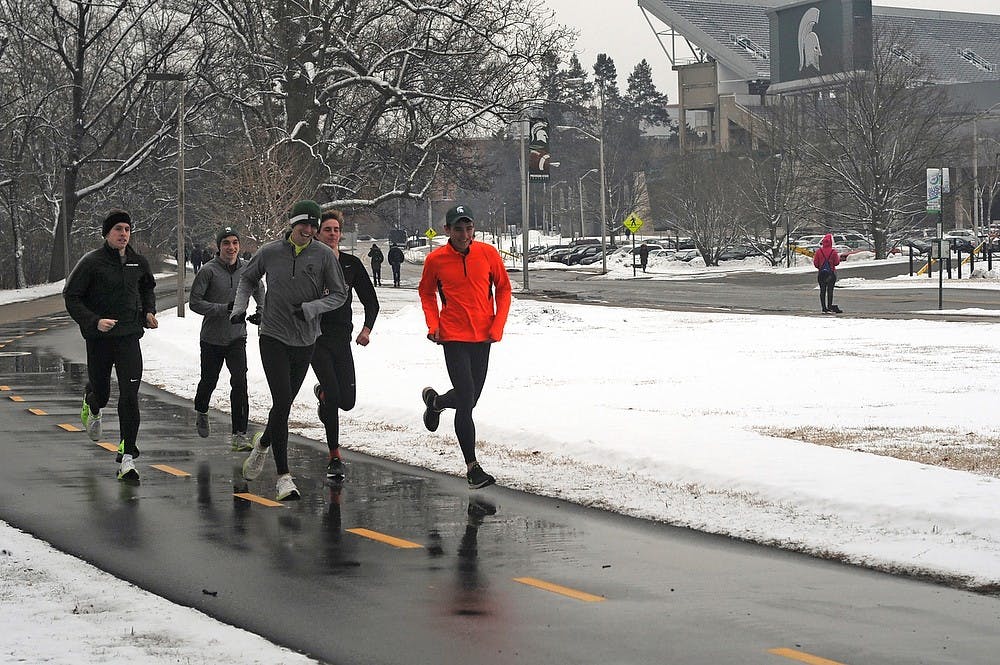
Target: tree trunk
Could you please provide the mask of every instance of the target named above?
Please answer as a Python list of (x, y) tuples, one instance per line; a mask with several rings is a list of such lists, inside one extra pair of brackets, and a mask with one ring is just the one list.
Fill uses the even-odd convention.
[[(70, 238), (77, 205), (76, 188), (78, 177), (78, 170), (67, 168), (64, 173), (63, 196), (59, 211), (59, 216), (55, 229), (53, 251), (51, 255), (48, 282), (54, 282), (67, 277), (66, 268), (64, 239)], [(70, 270), (72, 265), (70, 260)]]

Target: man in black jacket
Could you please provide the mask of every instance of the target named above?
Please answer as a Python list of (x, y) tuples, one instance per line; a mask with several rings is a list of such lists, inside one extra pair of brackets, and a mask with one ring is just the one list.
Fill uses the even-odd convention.
[(86, 342), (88, 377), (81, 414), (81, 419), (91, 440), (96, 441), (102, 436), (102, 409), (109, 403), (112, 366), (116, 369), (120, 394), (117, 408), (121, 438), (119, 449), (119, 480), (137, 484), (140, 479), (133, 460), (140, 455), (136, 443), (140, 421), (138, 393), (142, 372), (142, 359), (139, 341), (146, 328), (157, 328), (154, 287), (155, 283), (148, 261), (129, 246), (132, 224), (129, 212), (114, 208), (102, 223), (103, 246), (82, 257), (67, 280), (63, 292), (67, 310), (77, 323)]
[(367, 255), (370, 259), (372, 271), (372, 280), (375, 286), (381, 286), (381, 266), (384, 260), (383, 254), (380, 248), (374, 242)]
[(388, 254), (387, 259), (392, 269), (394, 286), (399, 288), (401, 280), (401, 266), (404, 261), (404, 255), (402, 251), (397, 245), (393, 244), (390, 248)]
[(352, 288), (364, 307), (364, 324), (355, 341), (359, 346), (367, 346), (379, 308), (376, 291), (360, 259), (339, 250), (344, 215), (338, 210), (330, 210), (322, 214), (318, 238), (333, 250), (342, 268), (347, 290), (347, 301), (336, 309), (323, 314), (321, 318), (321, 335), (317, 340), (311, 363), (319, 383), (314, 386), (314, 393), (319, 401), (318, 414), (325, 427), (330, 457), (327, 468), (327, 477), (335, 481), (343, 480), (345, 473), (339, 446), (339, 408), (348, 411), (356, 404), (356, 373), (350, 343), (353, 329), (352, 316)]

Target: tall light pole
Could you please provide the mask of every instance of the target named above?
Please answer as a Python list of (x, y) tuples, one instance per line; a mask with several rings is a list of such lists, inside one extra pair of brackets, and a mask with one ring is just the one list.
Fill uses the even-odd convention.
[(579, 206), (580, 210), (580, 236), (581, 238), (585, 236), (583, 199), (583, 187), (582, 183), (585, 178), (599, 170), (593, 167), (578, 179)]
[(549, 214), (549, 231), (552, 232), (554, 225), (554, 194), (555, 190), (558, 186), (567, 184), (566, 180), (561, 180), (549, 186), (550, 209)]
[(177, 316), (181, 318), (185, 317), (185, 309), (184, 305), (186, 273), (185, 253), (184, 210), (185, 206), (184, 145), (184, 99), (186, 92), (186, 78), (184, 74), (176, 73), (151, 73), (146, 76), (148, 81), (177, 81), (180, 85), (178, 101), (178, 127), (177, 131), (178, 141), (177, 172), (177, 281), (176, 292)]
[(604, 142), (603, 138), (579, 127), (573, 126), (557, 126), (556, 129), (563, 130), (574, 130), (591, 139), (596, 141), (599, 146), (599, 154), (600, 160), (599, 164), (601, 196), (600, 195), (601, 218), (602, 271), (602, 275), (607, 273), (607, 266), (606, 237), (607, 233), (606, 214), (606, 200), (607, 190), (606, 185), (605, 162)]

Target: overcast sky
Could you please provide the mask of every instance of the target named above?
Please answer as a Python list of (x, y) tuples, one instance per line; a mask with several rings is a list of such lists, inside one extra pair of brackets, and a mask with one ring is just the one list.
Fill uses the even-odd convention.
[[(592, 73), (592, 67), (598, 53), (608, 53), (614, 60), (621, 80), (620, 85), (624, 92), (626, 77), (640, 60), (645, 58), (653, 68), (654, 79), (661, 91), (668, 92), (671, 104), (676, 102), (676, 78), (666, 57), (636, 0), (542, 0), (555, 12), (557, 21), (579, 31), (577, 51), (585, 68)], [(997, 14), (997, 0), (880, 0), (874, 5)], [(655, 18), (651, 18), (658, 29), (663, 27)]]

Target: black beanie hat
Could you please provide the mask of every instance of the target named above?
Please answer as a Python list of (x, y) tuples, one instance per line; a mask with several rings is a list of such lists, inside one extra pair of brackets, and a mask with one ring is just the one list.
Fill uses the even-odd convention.
[(232, 226), (228, 226), (221, 228), (216, 237), (216, 242), (217, 248), (221, 246), (221, 242), (224, 238), (228, 237), (233, 236), (239, 239), (239, 234)]
[(112, 209), (103, 221), (102, 228), (102, 236), (106, 237), (110, 231), (116, 224), (123, 223), (127, 223), (131, 229), (132, 223), (129, 213), (120, 209)]
[(319, 204), (311, 200), (303, 200), (298, 202), (293, 207), (289, 219), (289, 225), (293, 227), (300, 223), (308, 223), (318, 229), (320, 226), (320, 219), (322, 212)]

